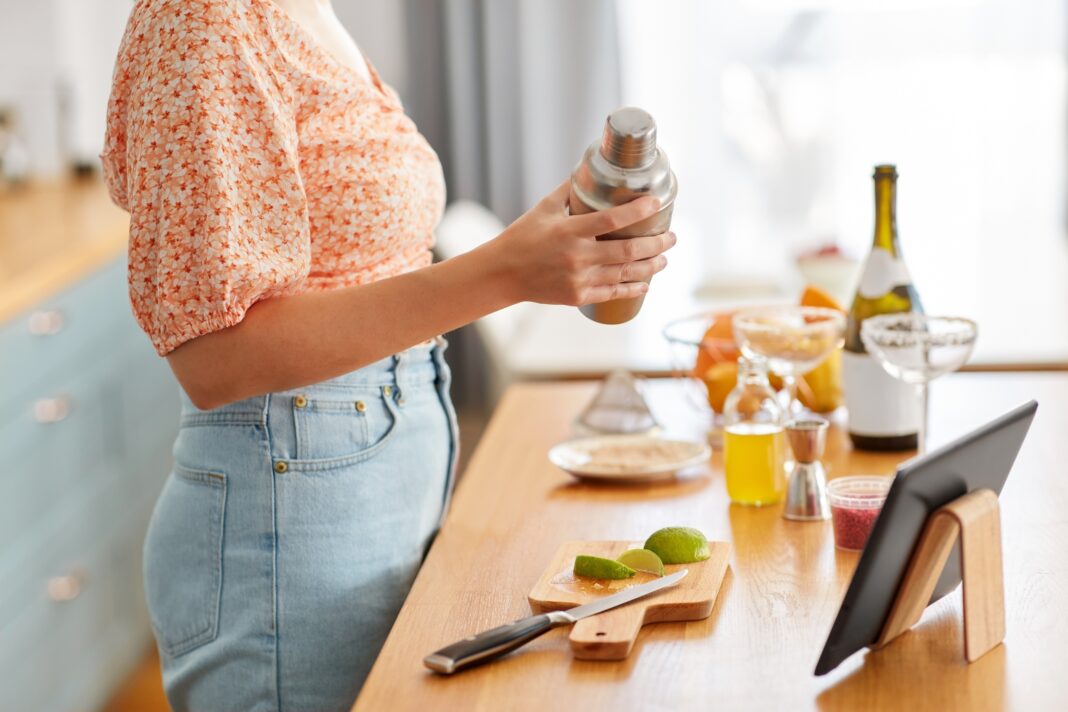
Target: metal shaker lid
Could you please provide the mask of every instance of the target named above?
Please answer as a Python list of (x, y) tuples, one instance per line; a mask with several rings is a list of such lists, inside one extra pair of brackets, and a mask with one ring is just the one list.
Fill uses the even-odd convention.
[(572, 174), (571, 186), (574, 196), (591, 210), (602, 210), (645, 195), (656, 197), (661, 201), (661, 211), (669, 210), (677, 192), (677, 183), (665, 152), (657, 146), (657, 129), (655, 120), (648, 112), (636, 107), (625, 107), (614, 111), (607, 117), (601, 141), (594, 141), (586, 150)]
[(608, 116), (605, 124), (600, 151), (601, 155), (612, 164), (624, 168), (640, 168), (649, 164), (655, 159), (657, 131), (655, 120), (648, 112), (636, 107), (625, 107), (615, 111)]

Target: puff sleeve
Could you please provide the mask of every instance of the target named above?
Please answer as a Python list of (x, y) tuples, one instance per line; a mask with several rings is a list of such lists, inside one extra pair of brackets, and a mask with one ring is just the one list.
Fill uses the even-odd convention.
[(308, 273), (311, 247), (307, 206), (299, 169), (296, 128), (277, 78), (263, 54), (248, 19), (227, 6), (233, 0), (164, 0), (138, 4), (131, 16), (116, 65), (102, 162), (111, 197), (131, 215), (128, 274), (130, 298), (135, 317), (162, 356), (190, 339), (239, 323), (250, 305), (263, 298), (300, 291)]

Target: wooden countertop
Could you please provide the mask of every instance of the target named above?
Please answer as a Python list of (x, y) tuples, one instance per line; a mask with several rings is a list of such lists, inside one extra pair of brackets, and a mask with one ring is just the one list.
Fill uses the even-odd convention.
[[(783, 521), (778, 506), (760, 509), (728, 505), (717, 453), (708, 474), (677, 482), (631, 487), (590, 486), (576, 482), (546, 461), (547, 448), (570, 435), (571, 421), (594, 391), (589, 383), (522, 384), (507, 392), (461, 482), (453, 508), (354, 708), (359, 712), (383, 710), (765, 710), (945, 710), (1056, 709), (1068, 699), (1068, 678), (1062, 670), (1068, 651), (1068, 482), (1064, 472), (1068, 454), (1068, 374), (966, 374), (949, 376), (931, 387), (931, 440), (936, 446), (1034, 396), (1041, 400), (1040, 411), (1002, 495), (1007, 620), (1007, 641), (970, 666), (964, 663), (960, 589), (928, 609), (917, 627), (881, 651), (856, 654), (829, 675), (815, 678), (812, 672), (858, 557), (834, 548), (831, 524)], [(733, 542), (730, 568), (711, 617), (701, 622), (657, 624), (644, 628), (630, 657), (622, 662), (575, 661), (567, 645), (567, 629), (555, 630), (502, 660), (449, 677), (437, 677), (422, 666), (422, 656), (467, 635), (530, 614), (526, 596), (561, 541), (573, 539), (642, 539), (658, 527), (677, 524), (697, 526), (711, 538)], [(843, 432), (832, 430), (827, 449), (831, 475), (891, 472), (900, 457), (850, 452)], [(673, 432), (693, 431), (694, 422), (673, 381), (649, 384), (653, 409)]]
[(0, 324), (66, 288), (101, 265), (125, 252), (128, 234), (128, 215), (110, 201), (105, 187), (99, 179), (81, 182), (61, 182), (32, 185), (20, 190), (0, 193)]

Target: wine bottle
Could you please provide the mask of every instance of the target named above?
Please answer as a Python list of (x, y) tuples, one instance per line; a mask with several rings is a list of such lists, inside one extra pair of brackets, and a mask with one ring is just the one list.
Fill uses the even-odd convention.
[(864, 266), (856, 293), (849, 311), (842, 363), (843, 384), (849, 416), (849, 434), (855, 448), (868, 450), (891, 451), (915, 449), (922, 418), (923, 404), (914, 387), (889, 375), (866, 351), (860, 337), (860, 324), (868, 317), (889, 313), (922, 312), (922, 306), (902, 257), (896, 225), (896, 183), (898, 175), (894, 165), (877, 165), (873, 175), (875, 190), (875, 228), (872, 248)]

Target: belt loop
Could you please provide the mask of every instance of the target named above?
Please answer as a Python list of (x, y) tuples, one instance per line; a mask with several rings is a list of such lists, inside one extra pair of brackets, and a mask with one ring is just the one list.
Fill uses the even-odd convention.
[(397, 403), (402, 402), (402, 395), (401, 393), (405, 376), (409, 367), (410, 354), (406, 350), (394, 355), (395, 362), (394, 369), (394, 392), (393, 397)]
[(262, 425), (265, 427), (269, 427), (271, 423), (270, 413), (271, 401), (271, 394), (269, 393), (261, 397), (263, 398), (262, 407)]
[(433, 346), (431, 352), (432, 361), (435, 367), (435, 381), (439, 383), (445, 379), (445, 371), (448, 367), (444, 357), (444, 353), (449, 344), (443, 336), (437, 336), (434, 340)]

